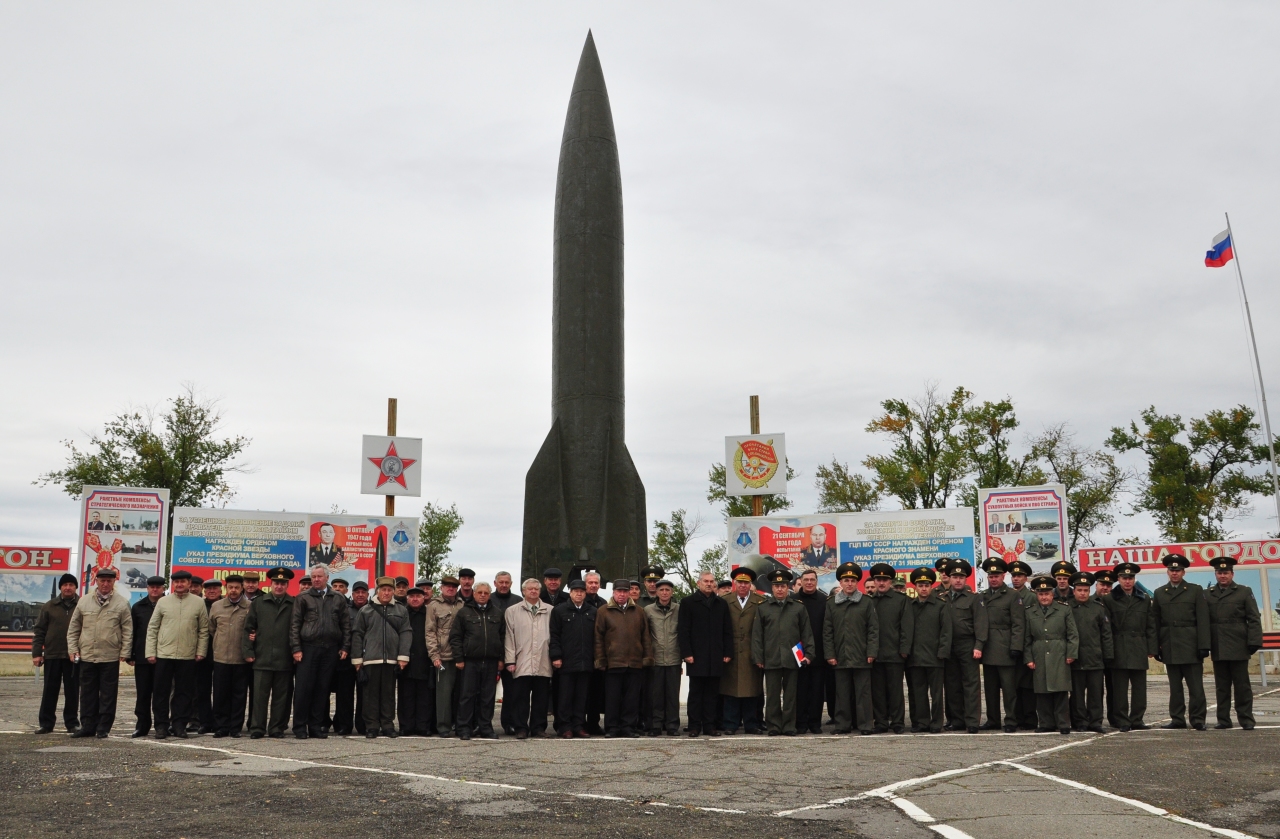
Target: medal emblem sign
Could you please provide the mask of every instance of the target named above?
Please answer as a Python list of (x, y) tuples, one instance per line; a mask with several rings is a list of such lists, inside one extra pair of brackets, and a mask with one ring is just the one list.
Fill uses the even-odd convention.
[(361, 469), (361, 494), (415, 496), (421, 496), (421, 462), (422, 438), (373, 436), (365, 435), (363, 439)]
[(732, 437), (726, 437), (726, 493), (731, 496), (770, 495), (786, 493), (786, 470), (781, 466), (786, 463), (785, 434), (760, 434)]

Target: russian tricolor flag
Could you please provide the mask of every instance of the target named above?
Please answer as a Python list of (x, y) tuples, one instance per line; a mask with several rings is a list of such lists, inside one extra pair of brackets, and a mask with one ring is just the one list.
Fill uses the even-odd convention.
[(1225, 230), (1216, 236), (1212, 243), (1212, 249), (1206, 252), (1205, 263), (1206, 267), (1224, 267), (1233, 257), (1233, 251), (1232, 242), (1229, 230)]

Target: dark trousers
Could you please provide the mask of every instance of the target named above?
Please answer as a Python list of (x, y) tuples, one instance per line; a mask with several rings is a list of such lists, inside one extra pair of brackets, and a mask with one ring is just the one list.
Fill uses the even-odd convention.
[(1024, 665), (1018, 667), (1016, 714), (1019, 728), (1035, 729), (1038, 725), (1037, 708), (1034, 687), (1034, 671)]
[(799, 668), (768, 668), (764, 673), (766, 706), (765, 719), (768, 731), (791, 735), (797, 734), (796, 719), (796, 697), (799, 672)]
[(955, 728), (978, 728), (981, 721), (981, 700), (979, 664), (972, 656), (972, 651), (963, 650), (952, 655), (945, 663), (945, 691), (946, 713), (948, 724)]
[(649, 727), (651, 731), (660, 731), (678, 732), (680, 728), (679, 693), (683, 667), (679, 664), (668, 666), (655, 666), (650, 669), (648, 675), (649, 692), (648, 701), (650, 712)]
[[(515, 721), (516, 717), (513, 701), (514, 683), (514, 675), (504, 667), (500, 672), (503, 700), (500, 715), (500, 723), (504, 732), (510, 734), (516, 731)], [(559, 670), (553, 674), (552, 690), (559, 686)], [(556, 710), (556, 719), (558, 728), (560, 714), (557, 703)]]
[(282, 734), (286, 728), (289, 716), (289, 694), (293, 679), (293, 672), (288, 670), (281, 671), (253, 670), (253, 696), (250, 727), (252, 733), (276, 736)]
[[(1187, 715), (1189, 711), (1191, 725), (1204, 724), (1207, 713), (1207, 704), (1203, 686), (1203, 660), (1192, 664), (1173, 665), (1165, 663), (1170, 689), (1169, 709), (1172, 720), (1175, 724), (1187, 725)], [(1183, 689), (1184, 680), (1190, 697), (1189, 709)]]
[[(759, 698), (754, 696), (748, 697), (738, 697), (726, 695), (722, 695), (723, 707), (723, 729), (729, 731), (735, 731), (742, 727), (749, 735), (761, 731), (761, 724), (759, 712)], [(692, 721), (689, 728), (693, 730)]]
[(1256, 724), (1252, 710), (1253, 696), (1248, 670), (1249, 660), (1235, 660), (1233, 661), (1213, 661), (1213, 668), (1217, 706), (1217, 719), (1220, 724), (1231, 724), (1230, 714), (1233, 688), (1237, 719), (1242, 726), (1252, 727)]
[(603, 671), (594, 671), (590, 673), (585, 721), (586, 730), (591, 734), (603, 734), (603, 728), (601, 724), (601, 718), (605, 708), (605, 675)]
[(43, 690), (38, 716), (40, 728), (53, 728), (56, 722), (56, 705), (60, 691), (64, 696), (63, 720), (66, 730), (73, 731), (79, 727), (79, 700), (78, 665), (67, 659), (51, 659), (45, 658), (43, 666)]
[(943, 700), (944, 682), (944, 667), (908, 667), (908, 675), (910, 680), (911, 714), (912, 727), (933, 732), (941, 732), (944, 722), (944, 704)]
[(144, 659), (137, 659), (134, 664), (134, 671), (136, 696), (134, 713), (136, 718), (136, 732), (147, 733), (151, 730), (152, 716), (152, 708), (155, 674), (155, 665), (149, 663)]
[(624, 734), (639, 730), (640, 722), (640, 708), (643, 685), (643, 668), (613, 668), (605, 671), (605, 733)]
[(1000, 704), (1000, 696), (1003, 691), (1004, 705), (1003, 726), (1017, 726), (1017, 685), (1019, 674), (1019, 665), (985, 665), (981, 667), (984, 686), (987, 724), (993, 727), (1001, 723)]
[(1092, 670), (1074, 669), (1072, 673), (1072, 688), (1070, 704), (1072, 728), (1101, 728), (1103, 712), (1103, 703), (1102, 692), (1104, 677), (1102, 670)]
[(720, 677), (690, 676), (687, 701), (688, 731), (699, 733), (710, 732), (719, 729), (722, 724), (722, 718), (717, 712)]
[(1108, 723), (1111, 727), (1116, 728), (1120, 727), (1117, 705), (1116, 702), (1114, 676), (1112, 669), (1108, 668), (1103, 671), (1104, 675), (1103, 692)]
[(875, 730), (882, 731), (891, 729), (899, 733), (904, 727), (903, 683), (905, 667), (900, 659), (886, 662), (876, 661), (871, 668), (871, 695)]
[(1068, 693), (1064, 691), (1051, 693), (1036, 693), (1037, 703), (1038, 727), (1049, 730), (1070, 730), (1070, 719)]
[(855, 725), (862, 731), (873, 731), (875, 716), (872, 688), (873, 669), (866, 667), (861, 668), (832, 668), (836, 687), (836, 699), (834, 715), (835, 733), (850, 733)]
[(82, 728), (97, 733), (109, 733), (113, 725), (116, 713), (120, 662), (116, 660), (96, 663), (82, 660), (79, 664), (80, 676), (80, 712)]
[(387, 733), (395, 731), (396, 689), (396, 674), (399, 668), (398, 663), (364, 665), (362, 669), (367, 671), (367, 681), (364, 687), (364, 696), (363, 711), (366, 733), (378, 732)]
[(328, 715), (330, 685), (338, 662), (339, 646), (302, 644), (302, 661), (297, 664), (294, 691), (293, 728), (295, 734), (306, 733), (314, 734), (320, 732)]
[(457, 727), (459, 732), (477, 733), (482, 736), (494, 734), (492, 724), (498, 678), (498, 660), (494, 658), (465, 659), (465, 667), (462, 672), (462, 687), (458, 705)]
[(442, 668), (436, 670), (436, 718), (437, 732), (443, 736), (454, 732), (458, 709), (460, 689), (463, 680), (459, 678), (456, 661), (442, 661)]
[(214, 714), (212, 706), (212, 691), (214, 662), (211, 657), (207, 657), (195, 663), (194, 720), (202, 731), (213, 731), (215, 723)]
[(827, 712), (829, 718), (833, 723), (837, 700), (836, 695), (836, 684), (834, 668), (827, 666), (824, 667), (825, 674), (824, 681), (824, 689)]
[(556, 733), (567, 731), (577, 732), (585, 729), (589, 690), (593, 673), (585, 672), (560, 672), (558, 681), (556, 703), (560, 725)]
[(504, 714), (507, 705), (511, 705), (515, 731), (539, 735), (545, 732), (547, 724), (549, 697), (551, 690), (551, 677), (522, 676), (511, 679), (513, 686), (510, 694), (504, 693)]
[(224, 733), (239, 733), (244, 727), (249, 686), (252, 680), (252, 664), (247, 663), (235, 664), (224, 664), (214, 662), (212, 692), (215, 730)]
[(158, 658), (155, 667), (155, 679), (153, 699), (154, 722), (157, 732), (163, 733), (170, 729), (176, 732), (184, 731), (192, 716), (196, 684), (195, 667), (196, 662), (192, 659), (170, 659)]
[(1147, 670), (1123, 669), (1111, 669), (1113, 694), (1116, 705), (1116, 715), (1117, 727), (1123, 728), (1143, 724), (1143, 717), (1147, 708)]
[(830, 669), (826, 662), (815, 659), (799, 670), (797, 693), (797, 730), (821, 734), (823, 704), (825, 700), (827, 679)]
[(436, 733), (435, 718), (435, 691), (434, 676), (430, 673), (426, 679), (410, 678), (402, 674), (398, 684), (398, 715), (401, 734), (429, 736)]
[(358, 708), (356, 702), (357, 672), (350, 663), (340, 662), (334, 673), (331, 685), (335, 697), (332, 721), (334, 732), (343, 735), (349, 735), (354, 729), (364, 734), (365, 729), (362, 713), (362, 706)]

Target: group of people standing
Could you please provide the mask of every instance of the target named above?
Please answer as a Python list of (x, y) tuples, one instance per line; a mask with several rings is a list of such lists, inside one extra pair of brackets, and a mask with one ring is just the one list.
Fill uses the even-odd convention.
[[(852, 561), (837, 566), (838, 588), (821, 592), (815, 571), (772, 570), (762, 581), (747, 567), (734, 568), (727, 581), (700, 574), (695, 591), (678, 600), (661, 567), (645, 568), (641, 580), (615, 579), (609, 599), (601, 595), (601, 575), (590, 572), (562, 587), (563, 574), (553, 567), (514, 590), (510, 573), (477, 584), (470, 568), (436, 582), (383, 577), (373, 586), (330, 579), (324, 565), (311, 567), (296, 596), (287, 593), (295, 573), (283, 567), (267, 572), (267, 591), (253, 573), (206, 581), (182, 571), (148, 580), (148, 593), (132, 607), (114, 590), (115, 572), (99, 570), (93, 593), (78, 598), (75, 577), (63, 575), (59, 596), (43, 606), (34, 632), (33, 662), (45, 670), (38, 733), (53, 731), (58, 693), (65, 693), (64, 724), (77, 737), (106, 737), (114, 724), (120, 662), (133, 665), (137, 687), (135, 737), (239, 736), (317, 738), (342, 735), (480, 738), (558, 736), (562, 738), (822, 733), (824, 705), (836, 735), (1032, 729), (1042, 732), (1103, 731), (1103, 717), (1118, 730), (1144, 729), (1148, 659), (1163, 661), (1171, 684), (1169, 728), (1205, 728), (1203, 659), (1212, 658), (1218, 703), (1217, 728), (1230, 728), (1233, 699), (1240, 726), (1254, 728), (1248, 660), (1261, 646), (1261, 621), (1250, 588), (1234, 584), (1232, 558), (1213, 560), (1218, 583), (1207, 590), (1183, 580), (1187, 559), (1173, 553), (1163, 559), (1170, 581), (1150, 594), (1136, 584), (1139, 566), (1128, 564), (1086, 575), (1064, 561), (1034, 579), (1029, 565), (992, 558), (983, 563), (987, 587), (975, 593), (970, 562), (948, 558), (910, 573), (914, 597), (899, 589), (896, 569), (876, 563), (867, 574)], [(680, 725), (681, 678), (689, 677), (686, 725)], [(505, 699), (495, 726), (497, 684)]]

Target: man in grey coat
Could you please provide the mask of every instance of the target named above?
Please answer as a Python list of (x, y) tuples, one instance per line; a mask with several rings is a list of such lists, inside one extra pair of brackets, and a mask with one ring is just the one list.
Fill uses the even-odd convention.
[(413, 635), (408, 611), (405, 606), (395, 601), (395, 578), (381, 576), (377, 581), (376, 600), (365, 605), (357, 615), (351, 638), (352, 664), (357, 670), (358, 678), (364, 677), (364, 696), (363, 709), (367, 739), (374, 739), (380, 734), (394, 739), (397, 735), (395, 724), (396, 674), (409, 663)]

